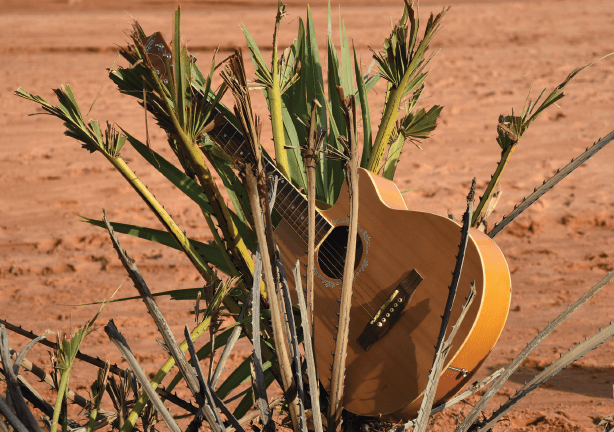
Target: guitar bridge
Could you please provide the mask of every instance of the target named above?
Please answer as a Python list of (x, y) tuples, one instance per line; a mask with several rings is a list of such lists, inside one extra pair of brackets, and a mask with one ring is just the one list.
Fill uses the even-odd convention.
[(382, 305), (373, 319), (367, 325), (357, 340), (360, 346), (366, 351), (378, 340), (384, 336), (396, 323), (400, 317), (403, 311), (411, 300), (416, 289), (423, 279), (419, 273), (414, 269), (404, 278), (386, 301)]

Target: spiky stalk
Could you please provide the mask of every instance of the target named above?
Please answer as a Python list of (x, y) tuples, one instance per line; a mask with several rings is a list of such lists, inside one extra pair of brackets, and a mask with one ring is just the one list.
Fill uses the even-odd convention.
[(584, 304), (605, 286), (614, 279), (614, 271), (610, 271), (603, 279), (584, 294), (575, 302), (569, 306), (542, 330), (505, 369), (504, 371), (488, 389), (482, 397), (476, 404), (458, 427), (456, 432), (467, 432), (477, 419), (479, 415), (486, 405), (509, 378), (537, 346), (561, 324), (579, 308)]
[(560, 181), (585, 162), (614, 139), (614, 131), (611, 131), (608, 135), (596, 141), (592, 146), (587, 148), (583, 153), (570, 161), (565, 167), (557, 170), (556, 174), (549, 179), (544, 181), (539, 187), (535, 188), (533, 192), (518, 205), (514, 207), (514, 210), (507, 215), (497, 224), (493, 228), (488, 234), (492, 239), (507, 226), (512, 221), (532, 204), (537, 201), (540, 197), (556, 185)]

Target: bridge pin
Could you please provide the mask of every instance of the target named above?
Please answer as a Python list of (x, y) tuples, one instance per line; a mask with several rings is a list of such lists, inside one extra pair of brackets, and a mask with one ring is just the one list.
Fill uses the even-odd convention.
[(382, 323), (386, 322), (386, 318), (382, 318), (381, 321)]
[(398, 305), (398, 303), (394, 303), (394, 305), (392, 306), (397, 307)]
[(394, 308), (390, 308), (390, 311), (391, 313), (394, 312)]
[(400, 303), (403, 301), (403, 298), (401, 297), (396, 301)]
[(388, 312), (386, 315), (387, 318), (391, 316), (390, 315)]
[(377, 325), (378, 327), (382, 327), (383, 324), (380, 322), (378, 322)]

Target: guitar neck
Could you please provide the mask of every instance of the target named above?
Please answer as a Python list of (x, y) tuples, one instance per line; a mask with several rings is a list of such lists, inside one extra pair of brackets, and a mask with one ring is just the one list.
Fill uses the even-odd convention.
[[(273, 207), (305, 242), (308, 243), (308, 202), (306, 197), (287, 179), (281, 173), (272, 161), (264, 156), (263, 161), (264, 168), (268, 177), (278, 179), (277, 195)], [(242, 159), (249, 163), (255, 163), (254, 157), (241, 131), (236, 128), (232, 123), (227, 120), (209, 132), (209, 136), (228, 154), (233, 157)], [(315, 245), (319, 244), (333, 227), (316, 208), (315, 229)], [(216, 107), (211, 114), (211, 118), (222, 115)]]
[[(306, 198), (293, 186), (291, 182), (283, 176), (272, 162), (265, 157), (263, 161), (265, 171), (267, 176), (278, 179), (277, 195), (273, 206), (277, 211), (306, 243), (308, 242), (308, 203)], [(254, 163), (255, 160), (241, 132), (232, 123), (227, 120), (214, 128), (209, 135), (225, 152), (234, 157), (242, 159), (249, 163)], [(157, 31), (146, 40), (145, 47), (151, 61), (163, 82), (167, 83), (167, 65), (172, 66), (172, 52), (161, 34)], [(316, 209), (315, 236), (315, 245), (319, 244), (333, 227)], [(211, 113), (211, 118), (222, 115), (218, 109), (214, 108)], [(197, 91), (198, 96), (203, 98), (207, 96)]]

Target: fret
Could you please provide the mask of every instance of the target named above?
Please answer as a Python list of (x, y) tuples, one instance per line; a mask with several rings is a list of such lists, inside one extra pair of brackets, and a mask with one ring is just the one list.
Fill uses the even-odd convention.
[[(283, 179), (278, 183), (277, 197), (283, 197), (281, 201), (277, 200), (276, 198), (276, 202), (282, 203), (285, 198), (287, 197), (287, 193), (285, 190), (288, 186), (289, 188), (288, 182)], [(283, 186), (279, 186), (283, 181)]]
[(289, 219), (290, 213), (290, 203), (291, 203), (293, 199), (291, 194), (292, 190), (287, 193), (279, 203), (280, 204), (276, 207), (278, 211), (284, 219), (288, 220), (288, 223), (290, 223)]
[(296, 227), (295, 228), (296, 233), (306, 242), (307, 242), (308, 238), (308, 229), (307, 225), (298, 223), (300, 224)]
[(309, 211), (308, 206), (298, 215), (297, 220), (300, 224), (299, 231), (305, 231), (302, 233), (299, 232), (299, 234), (304, 235), (308, 235), (308, 223), (306, 223), (308, 220), (308, 213)]
[(294, 218), (292, 218), (293, 213), (296, 211), (297, 207), (292, 205), (291, 205), (296, 199), (296, 197), (290, 201), (290, 205), (287, 206), (287, 214), (285, 217), (288, 223), (295, 228), (295, 222)]
[[(239, 152), (239, 151), (244, 144), (245, 146), (245, 140), (243, 140), (240, 145), (239, 144), (237, 148), (232, 154), (232, 156), (236, 156), (237, 152)], [(240, 154), (241, 157), (243, 155), (243, 151), (241, 151)]]
[(308, 206), (306, 202), (305, 203), (303, 196), (300, 197), (303, 198), (303, 200), (297, 204), (296, 209), (293, 213), (294, 224), (295, 224), (297, 232), (300, 234), (301, 227), (304, 225), (304, 220), (306, 219), (301, 220), (300, 217), (307, 209), (308, 211)]
[[(241, 138), (243, 138), (242, 134), (233, 127), (232, 127), (230, 132), (229, 133), (229, 138), (227, 146), (228, 148), (226, 152), (233, 155), (233, 157), (236, 151), (235, 147), (237, 147), (236, 141), (235, 140), (235, 136), (238, 136), (237, 135)], [(233, 149), (235, 150), (233, 153)]]
[(225, 123), (220, 129), (216, 137), (220, 146), (224, 151), (228, 152), (227, 148), (231, 141), (230, 140), (230, 132), (227, 130), (229, 129), (233, 130), (235, 128), (229, 127), (230, 123)]
[(267, 175), (276, 174), (281, 178), (284, 178), (278, 171), (275, 165), (267, 159), (268, 158), (263, 157), (263, 163), (265, 172)]
[(289, 216), (290, 217), (299, 209), (300, 205), (300, 200), (298, 204), (294, 204), (294, 201), (298, 198), (302, 198), (298, 193), (297, 194), (291, 202), (290, 205), (292, 211)]
[[(327, 235), (329, 228), (330, 230), (330, 225), (325, 219), (319, 215), (316, 215), (320, 217), (319, 221), (316, 216), (316, 220), (316, 229), (319, 222), (324, 222), (323, 226), (316, 230), (315, 237), (317, 242), (318, 242), (322, 239), (326, 233)], [(320, 230), (321, 232), (324, 228), (324, 232), (320, 234)]]

